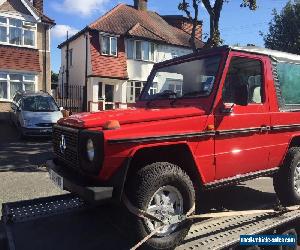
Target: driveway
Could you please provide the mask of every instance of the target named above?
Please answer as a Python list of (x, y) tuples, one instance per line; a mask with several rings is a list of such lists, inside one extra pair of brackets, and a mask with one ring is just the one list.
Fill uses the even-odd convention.
[(33, 139), (21, 140), (18, 132), (16, 128), (5, 122), (1, 121), (0, 122), (0, 172), (9, 171), (13, 171), (18, 169), (29, 168), (35, 168), (43, 163), (52, 157), (51, 142), (50, 138), (42, 139)]
[(51, 139), (40, 139), (20, 140), (19, 135), (15, 128), (6, 122), (0, 121), (0, 200), (0, 207), (2, 203), (21, 200), (54, 195), (63, 193), (53, 185), (48, 178), (48, 174), (45, 167), (42, 166), (47, 160), (52, 158), (52, 152)]

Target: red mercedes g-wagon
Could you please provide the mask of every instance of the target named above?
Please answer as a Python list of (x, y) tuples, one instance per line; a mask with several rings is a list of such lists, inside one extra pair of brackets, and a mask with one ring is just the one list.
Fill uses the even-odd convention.
[[(124, 197), (135, 207), (146, 212), (167, 223), (151, 239), (146, 242), (145, 247), (162, 249), (175, 247), (186, 235), (190, 226), (189, 222), (180, 226), (168, 223), (178, 216), (186, 214), (195, 204), (201, 204), (201, 196), (196, 196), (198, 192), (219, 187), (262, 176), (273, 176), (276, 193), (283, 204), (299, 204), (300, 200), (300, 56), (256, 47), (223, 47), (205, 50), (155, 65), (135, 107), (124, 110), (113, 110), (79, 114), (61, 119), (54, 128), (53, 139), (55, 158), (48, 162), (50, 177), (64, 189), (91, 201), (115, 200), (121, 203)], [(132, 233), (140, 240), (162, 224), (154, 219), (142, 218), (133, 215), (128, 217), (132, 222)]]

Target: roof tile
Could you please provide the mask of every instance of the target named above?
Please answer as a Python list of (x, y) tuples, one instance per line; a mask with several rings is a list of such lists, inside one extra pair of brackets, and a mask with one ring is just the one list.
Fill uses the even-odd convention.
[[(129, 35), (136, 36), (159, 41), (174, 45), (190, 47), (189, 43), (190, 35), (184, 31), (177, 28), (167, 23), (160, 15), (155, 12), (147, 11), (142, 11), (138, 10), (131, 6), (123, 4), (119, 4), (113, 9), (105, 15), (100, 18), (90, 25), (88, 26), (92, 29), (98, 30), (104, 32), (120, 35)], [(199, 39), (197, 43), (198, 47), (202, 47), (204, 45)]]

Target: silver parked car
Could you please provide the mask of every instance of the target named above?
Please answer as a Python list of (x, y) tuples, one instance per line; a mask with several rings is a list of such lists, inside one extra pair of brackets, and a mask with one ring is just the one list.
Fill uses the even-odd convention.
[(52, 127), (59, 119), (63, 117), (61, 112), (62, 108), (59, 108), (52, 96), (47, 93), (43, 92), (18, 92), (15, 96), (11, 105), (11, 113), (10, 117), (11, 121), (20, 131), (22, 136), (48, 136), (52, 134)]

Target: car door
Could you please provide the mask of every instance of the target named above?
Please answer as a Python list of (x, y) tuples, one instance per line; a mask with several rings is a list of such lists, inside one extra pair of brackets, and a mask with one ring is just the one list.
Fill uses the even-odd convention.
[[(225, 69), (228, 68), (223, 77), (222, 91), (217, 98), (217, 103), (215, 111), (215, 127), (216, 131), (215, 146), (216, 180), (226, 178), (267, 169), (268, 168), (269, 148), (269, 136), (270, 122), (269, 105), (265, 94), (267, 89), (264, 79), (264, 58), (259, 56), (245, 54), (237, 52), (231, 52)], [(246, 102), (242, 104), (240, 99), (246, 95)]]

